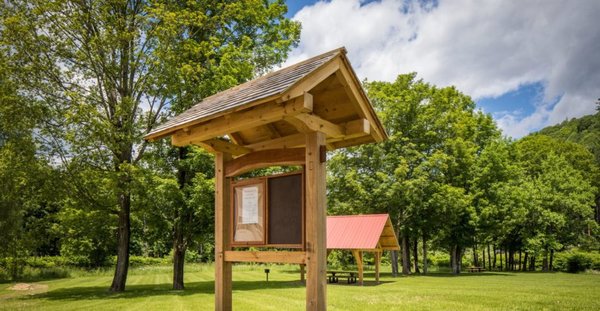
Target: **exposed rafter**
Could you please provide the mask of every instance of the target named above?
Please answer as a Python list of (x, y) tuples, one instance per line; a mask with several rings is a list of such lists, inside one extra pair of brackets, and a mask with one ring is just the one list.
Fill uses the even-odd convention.
[(263, 125), (295, 115), (312, 111), (313, 105), (312, 96), (308, 93), (283, 103), (277, 103), (273, 102), (242, 111), (232, 113), (228, 115), (213, 119), (206, 123), (200, 124), (190, 128), (188, 132), (181, 130), (175, 133), (172, 137), (172, 144), (176, 146), (184, 146), (193, 142), (200, 142), (217, 137), (225, 135), (228, 133), (235, 132)]

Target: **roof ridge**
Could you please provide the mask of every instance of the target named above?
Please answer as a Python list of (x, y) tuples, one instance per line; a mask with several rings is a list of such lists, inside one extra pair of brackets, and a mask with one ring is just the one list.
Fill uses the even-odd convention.
[[(279, 69), (274, 71), (269, 72), (264, 75), (255, 78), (247, 81), (204, 98), (197, 103), (192, 106), (192, 107), (201, 102), (208, 99), (215, 97), (218, 95), (227, 95), (224, 93), (229, 93), (242, 87), (264, 80), (268, 77), (283, 72), (281, 71), (291, 70), (300, 66), (314, 61), (318, 59), (323, 58), (332, 54), (340, 53), (346, 54), (347, 52), (346, 48), (343, 46), (323, 53), (285, 67)], [(292, 87), (297, 83), (294, 83), (287, 88)], [(286, 89), (283, 90), (278, 93), (284, 93)]]

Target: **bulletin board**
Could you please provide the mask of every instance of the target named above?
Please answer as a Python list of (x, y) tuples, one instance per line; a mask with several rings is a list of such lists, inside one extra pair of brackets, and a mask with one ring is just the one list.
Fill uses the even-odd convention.
[(259, 180), (249, 180), (234, 186), (232, 191), (233, 197), (233, 216), (234, 220), (233, 227), (233, 244), (265, 244), (265, 180), (257, 179)]
[(251, 246), (259, 246), (289, 248), (303, 248), (304, 244), (304, 175), (302, 171), (262, 177), (232, 182), (232, 203), (232, 225), (231, 244), (236, 247)]

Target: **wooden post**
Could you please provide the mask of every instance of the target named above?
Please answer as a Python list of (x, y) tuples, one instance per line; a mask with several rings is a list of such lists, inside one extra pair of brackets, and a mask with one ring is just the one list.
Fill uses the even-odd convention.
[(230, 241), (230, 190), (229, 179), (225, 175), (225, 163), (231, 159), (231, 155), (225, 153), (217, 152), (215, 155), (215, 310), (220, 311), (227, 311), (232, 310), (232, 266), (231, 262), (226, 262), (224, 252), (231, 250)]
[(326, 194), (325, 190), (326, 186), (325, 161), (321, 156), (321, 146), (325, 146), (325, 134), (320, 132), (311, 132), (306, 134), (306, 148), (305, 152), (306, 170), (306, 244), (307, 266), (308, 272), (306, 284), (306, 310), (326, 310)]
[(375, 279), (377, 284), (379, 284), (380, 280), (379, 281), (380, 275), (380, 264), (382, 253), (382, 251), (381, 250), (377, 250), (375, 253)]
[(359, 281), (359, 285), (363, 285), (363, 256), (362, 251), (358, 250), (353, 250), (352, 252), (355, 258), (357, 264), (358, 270)]
[(300, 280), (301, 282), (305, 282), (305, 264), (300, 264)]

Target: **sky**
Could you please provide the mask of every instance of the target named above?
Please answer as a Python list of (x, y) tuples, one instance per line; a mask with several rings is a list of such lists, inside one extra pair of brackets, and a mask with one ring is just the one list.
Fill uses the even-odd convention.
[(506, 136), (518, 138), (549, 125), (556, 124), (568, 119), (594, 113), (600, 93), (600, 0), (525, 0), (521, 1), (489, 0), (342, 0), (320, 1), (310, 0), (288, 1), (288, 17), (303, 23), (300, 44), (291, 53), (286, 64), (291, 64), (345, 45), (351, 63), (360, 79), (393, 81), (398, 74), (417, 72), (418, 78), (441, 87), (454, 85), (462, 92), (472, 97), (480, 109), (492, 115)]

